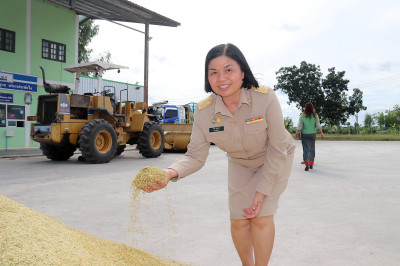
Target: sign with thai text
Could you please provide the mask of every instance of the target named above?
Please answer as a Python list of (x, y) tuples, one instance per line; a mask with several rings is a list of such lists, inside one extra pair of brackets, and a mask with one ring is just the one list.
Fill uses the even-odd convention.
[(0, 102), (7, 103), (13, 103), (13, 94), (5, 93), (0, 93)]
[(37, 92), (37, 77), (35, 76), (20, 74), (16, 73), (12, 73), (0, 71), (0, 89), (6, 89), (22, 91), (35, 92)]

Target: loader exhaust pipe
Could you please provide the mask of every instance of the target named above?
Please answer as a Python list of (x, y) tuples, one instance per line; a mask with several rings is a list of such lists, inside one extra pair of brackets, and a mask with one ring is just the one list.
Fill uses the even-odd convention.
[(51, 94), (52, 93), (68, 93), (70, 89), (69, 87), (65, 85), (55, 84), (51, 84), (46, 82), (45, 73), (45, 72), (42, 66), (40, 66), (40, 68), (42, 72), (43, 82), (43, 86), (46, 92)]

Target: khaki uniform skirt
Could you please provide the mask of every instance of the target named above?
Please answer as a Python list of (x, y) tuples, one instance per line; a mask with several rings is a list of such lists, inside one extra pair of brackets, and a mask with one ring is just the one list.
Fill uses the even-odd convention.
[[(238, 164), (228, 159), (228, 181), (229, 201), (230, 219), (247, 219), (243, 216), (244, 212), (243, 209), (251, 207), (256, 191), (256, 187), (260, 177), (262, 178), (262, 166), (254, 169)], [(291, 171), (293, 161), (294, 153), (288, 154), (288, 156), (284, 170), (281, 174), (282, 174), (278, 181), (274, 186), (270, 196), (265, 197), (261, 210), (258, 217), (265, 216), (270, 216), (275, 214), (278, 208), (278, 202), (281, 195), (286, 189)]]

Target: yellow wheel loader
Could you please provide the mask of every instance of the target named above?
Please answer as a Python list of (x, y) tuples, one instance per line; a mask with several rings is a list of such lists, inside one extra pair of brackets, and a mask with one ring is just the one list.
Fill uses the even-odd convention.
[(122, 101), (121, 96), (117, 102), (114, 93), (101, 87), (101, 77), (103, 72), (107, 70), (125, 68), (126, 67), (105, 62), (97, 61), (69, 66), (63, 69), (72, 73), (76, 73), (77, 80), (75, 84), (76, 92), (79, 85), (79, 77), (81, 72), (96, 72), (98, 79), (98, 87), (96, 93), (70, 94), (70, 88), (57, 84), (50, 84), (46, 82), (44, 70), (41, 66), (43, 77), (43, 85), (48, 95), (39, 95), (38, 100), (38, 107), (36, 116), (29, 116), (28, 120), (37, 122), (31, 124), (31, 139), (40, 143), (40, 148), (45, 156), (54, 161), (68, 160), (74, 153), (77, 148), (81, 151), (83, 159), (90, 163), (106, 163), (123, 152), (127, 144), (132, 145), (136, 144), (139, 151), (144, 157), (151, 158), (160, 156), (164, 147), (164, 135), (162, 127), (156, 122), (150, 120), (152, 116), (147, 114), (145, 102)]

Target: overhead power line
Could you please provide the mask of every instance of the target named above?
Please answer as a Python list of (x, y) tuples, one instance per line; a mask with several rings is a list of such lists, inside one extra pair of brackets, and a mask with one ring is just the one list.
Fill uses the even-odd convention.
[(354, 86), (352, 87), (359, 88), (365, 87), (369, 86), (378, 85), (394, 81), (400, 78), (400, 74), (399, 74), (385, 78), (374, 81), (373, 81), (358, 85), (359, 86)]

